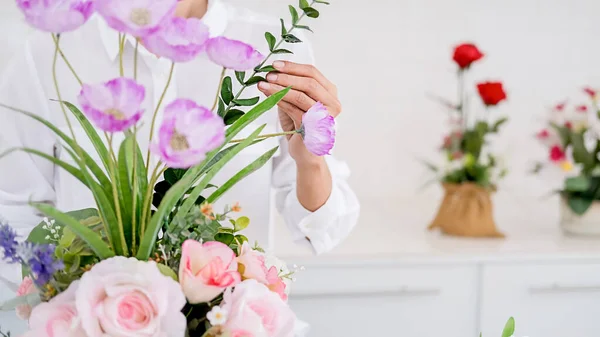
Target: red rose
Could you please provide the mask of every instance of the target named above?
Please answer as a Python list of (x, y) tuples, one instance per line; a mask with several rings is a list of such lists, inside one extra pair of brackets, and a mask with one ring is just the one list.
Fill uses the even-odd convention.
[(552, 147), (551, 147), (549, 155), (550, 160), (553, 162), (560, 162), (566, 159), (566, 155), (565, 153), (561, 147), (557, 145), (556, 145)]
[(484, 103), (488, 106), (492, 106), (496, 105), (507, 98), (506, 94), (504, 90), (501, 82), (485, 82), (477, 85), (477, 88), (482, 99)]
[(585, 93), (589, 95), (593, 100), (598, 92), (590, 87), (587, 87), (583, 89)]
[(588, 107), (585, 105), (579, 105), (581, 106), (577, 106), (576, 109), (577, 112), (584, 113), (588, 111)]
[(461, 44), (455, 48), (453, 59), (458, 65), (462, 69), (468, 68), (472, 63), (480, 59), (484, 56), (474, 44)]
[(563, 102), (558, 104), (553, 108), (557, 111), (563, 111), (565, 108), (567, 103), (565, 102)]

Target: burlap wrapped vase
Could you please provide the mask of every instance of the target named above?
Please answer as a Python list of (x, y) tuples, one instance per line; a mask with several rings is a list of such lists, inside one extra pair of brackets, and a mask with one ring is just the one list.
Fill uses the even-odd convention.
[(439, 228), (444, 233), (450, 235), (469, 237), (504, 237), (504, 235), (497, 230), (493, 216), (493, 208), (491, 198), (492, 189), (482, 187), (472, 183), (455, 184), (443, 183), (445, 194), (436, 216), (430, 225), (428, 230), (433, 230)]

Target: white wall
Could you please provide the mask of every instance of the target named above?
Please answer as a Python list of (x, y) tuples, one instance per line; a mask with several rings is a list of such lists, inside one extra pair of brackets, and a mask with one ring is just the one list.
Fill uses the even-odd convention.
[[(383, 232), (401, 236), (404, 230), (420, 231), (434, 214), (442, 192), (435, 184), (419, 192), (419, 187), (428, 179), (427, 172), (415, 157), (440, 158), (435, 151), (445, 130), (445, 111), (425, 96), (428, 91), (450, 98), (455, 96), (454, 66), (450, 59), (452, 46), (461, 41), (474, 41), (488, 56), (473, 68), (472, 80), (492, 78), (504, 80), (510, 99), (493, 114), (510, 116), (510, 122), (494, 145), (510, 167), (511, 175), (502, 183), (495, 199), (497, 223), (510, 235), (523, 228), (541, 229), (557, 227), (557, 198), (541, 199), (550, 189), (551, 180), (527, 176), (531, 160), (545, 156), (532, 137), (537, 118), (544, 112), (544, 108), (574, 93), (585, 84), (600, 86), (600, 45), (597, 41), (599, 4), (598, 0), (370, 0), (334, 0), (332, 6), (323, 8), (322, 17), (311, 24), (316, 33), (313, 39), (318, 65), (326, 75), (338, 84), (345, 110), (342, 116), (337, 155), (348, 161), (353, 170), (351, 182), (363, 204), (363, 214), (359, 227), (337, 253), (354, 252), (376, 253), (386, 249), (376, 242)], [(27, 31), (13, 7), (13, 1), (2, 1), (0, 8), (0, 28), (3, 33), (0, 66), (6, 61), (11, 49)], [(228, 0), (240, 4), (287, 18), (287, 0)], [(281, 228), (281, 251), (288, 254), (297, 254), (296, 248), (287, 245), (286, 232)]]

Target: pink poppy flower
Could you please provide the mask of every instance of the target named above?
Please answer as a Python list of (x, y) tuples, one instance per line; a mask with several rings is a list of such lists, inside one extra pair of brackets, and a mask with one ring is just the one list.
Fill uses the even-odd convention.
[(302, 118), (302, 125), (300, 129), (300, 134), (302, 135), (305, 145), (310, 152), (318, 156), (328, 155), (334, 146), (336, 133), (335, 128), (335, 120), (333, 116), (329, 115), (325, 106), (318, 102), (305, 113)]
[(94, 12), (94, 0), (17, 0), (16, 2), (18, 7), (23, 13), (27, 22), (32, 26), (43, 31), (55, 33), (62, 33), (75, 30), (84, 24)]
[(264, 60), (264, 56), (253, 47), (240, 41), (228, 39), (224, 37), (217, 37), (209, 40), (207, 43), (206, 49), (209, 59), (213, 62), (225, 68), (237, 71), (244, 71), (253, 69)]
[(96, 5), (97, 11), (105, 20), (110, 27), (120, 32), (133, 35), (133, 36), (143, 38), (159, 30), (162, 24), (173, 15), (178, 0), (99, 0)]
[(78, 98), (79, 102), (84, 113), (96, 126), (105, 131), (110, 132), (116, 132), (125, 130), (137, 123), (141, 118), (143, 111), (140, 106), (144, 99), (145, 95), (145, 88), (141, 85), (137, 84), (134, 80), (125, 78), (117, 78), (103, 84), (95, 85), (90, 85), (84, 84)]
[(201, 162), (206, 157), (206, 153), (219, 147), (225, 141), (225, 125), (222, 119), (206, 108), (199, 106), (193, 101), (185, 99), (179, 99), (166, 106), (164, 114), (164, 119), (159, 131), (158, 142), (151, 145), (152, 152), (158, 155), (171, 168), (189, 168)]
[(187, 62), (193, 60), (198, 54), (204, 50), (205, 44), (209, 38), (209, 29), (201, 20), (194, 18), (185, 19), (178, 17), (172, 17), (163, 24), (159, 31), (148, 36), (143, 39), (143, 45), (151, 52), (157, 55), (171, 60), (175, 62)]

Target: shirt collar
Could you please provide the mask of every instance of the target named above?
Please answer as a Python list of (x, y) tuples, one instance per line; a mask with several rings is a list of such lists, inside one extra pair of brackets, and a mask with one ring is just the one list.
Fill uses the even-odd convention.
[[(219, 36), (223, 34), (227, 26), (228, 22), (227, 10), (224, 4), (219, 0), (208, 0), (208, 9), (202, 20), (209, 27), (210, 37)], [(101, 39), (107, 53), (107, 54), (112, 61), (116, 60), (119, 54), (118, 41), (118, 32), (109, 27), (103, 19), (96, 18), (98, 25)], [(135, 44), (135, 39), (131, 36), (127, 35), (127, 42), (133, 45)], [(141, 47), (139, 51), (143, 51)]]

